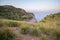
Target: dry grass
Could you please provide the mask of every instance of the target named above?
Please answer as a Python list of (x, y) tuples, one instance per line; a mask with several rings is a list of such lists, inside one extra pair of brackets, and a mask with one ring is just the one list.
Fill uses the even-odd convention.
[[(51, 23), (45, 22), (45, 23), (42, 23), (42, 22), (41, 23), (31, 23), (31, 22), (25, 22), (25, 21), (15, 21), (15, 20), (0, 20), (0, 23), (3, 22), (3, 27), (9, 27), (7, 24), (9, 24), (10, 22), (15, 22), (19, 24), (19, 26), (17, 26), (20, 29), (20, 33), (22, 33), (22, 34), (29, 34), (30, 35), (40, 36), (41, 37), (42, 33), (44, 37), (44, 35), (47, 35), (51, 37), (56, 37), (56, 39), (58, 39), (59, 40), (60, 36), (57, 36), (60, 35), (59, 29), (60, 30), (59, 27), (55, 26), (56, 22), (53, 23), (52, 21)], [(47, 23), (48, 23), (48, 24)], [(52, 23), (52, 24), (51, 23)], [(51, 25), (51, 26), (50, 26)], [(45, 39), (45, 38), (44, 39)]]

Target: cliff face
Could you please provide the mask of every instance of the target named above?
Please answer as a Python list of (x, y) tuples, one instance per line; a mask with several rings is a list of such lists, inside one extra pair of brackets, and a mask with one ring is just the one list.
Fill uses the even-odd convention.
[(27, 12), (23, 9), (14, 7), (15, 6), (5, 5), (4, 6), (0, 6), (0, 20), (1, 18), (6, 19), (16, 20), (25, 21), (29, 21), (33, 19), (34, 18), (34, 14), (29, 12)]

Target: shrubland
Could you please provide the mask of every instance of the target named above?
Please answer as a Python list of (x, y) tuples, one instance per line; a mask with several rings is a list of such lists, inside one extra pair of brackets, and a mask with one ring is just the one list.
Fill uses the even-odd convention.
[[(29, 35), (37, 36), (40, 37), (40, 40), (46, 40), (46, 37), (54, 38), (55, 40), (60, 40), (60, 12), (59, 13), (51, 14), (51, 15), (48, 15), (38, 23), (29, 22), (25, 21), (25, 20), (30, 20), (34, 15), (31, 13), (30, 14), (22, 9), (16, 8), (12, 6), (8, 6), (6, 5), (6, 6), (0, 6), (0, 40), (15, 40), (15, 34), (10, 29), (7, 28), (13, 28), (14, 27), (14, 28), (18, 28), (18, 30), (20, 34), (25, 34), (25, 35), (28, 34)], [(4, 10), (3, 10), (4, 9)], [(24, 20), (24, 21), (23, 21)]]

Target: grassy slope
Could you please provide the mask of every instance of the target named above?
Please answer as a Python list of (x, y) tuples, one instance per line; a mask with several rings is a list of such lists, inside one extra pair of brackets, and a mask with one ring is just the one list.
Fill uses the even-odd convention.
[(52, 14), (47, 16), (43, 19), (42, 20), (40, 23), (42, 25), (46, 27), (60, 27), (60, 13), (55, 13), (57, 14)]
[[(51, 39), (55, 40), (55, 38), (54, 37), (56, 37), (56, 40), (58, 39), (59, 40), (60, 37), (59, 34), (60, 35), (60, 31), (59, 30), (60, 30), (60, 26), (58, 25), (57, 24), (60, 24), (60, 21), (59, 21), (60, 20), (59, 17), (60, 17), (60, 15), (57, 15), (60, 14), (59, 12), (58, 14), (53, 14), (57, 16), (54, 16), (55, 18), (53, 19), (52, 16), (50, 15), (43, 19), (40, 23), (32, 23), (32, 22), (26, 22), (26, 21), (7, 20), (7, 19), (0, 19), (0, 23), (3, 22), (3, 27), (5, 27), (5, 28), (9, 26), (7, 24), (9, 24), (10, 22), (15, 22), (19, 24), (19, 26), (16, 26), (16, 27), (19, 27), (19, 29), (21, 29), (21, 32), (20, 33), (22, 33), (22, 34), (30, 34), (30, 35), (40, 36), (40, 39), (46, 39), (47, 40), (46, 37), (48, 38), (48, 40)], [(23, 31), (24, 29), (25, 31)], [(13, 27), (13, 26), (10, 26)], [(58, 23), (56, 24), (56, 23)], [(47, 35), (49, 35), (47, 36)], [(53, 37), (51, 38), (51, 37)], [(57, 18), (56, 18), (57, 17)], [(1, 26), (0, 26), (1, 27)], [(32, 39), (31, 40), (32, 40)]]
[(39, 24), (31, 22), (21, 21), (12, 20), (4, 19), (0, 19), (1, 22), (15, 22), (25, 24), (37, 25)]
[(1, 18), (4, 19), (17, 20), (31, 20), (33, 18), (34, 14), (29, 12), (27, 12), (23, 9), (14, 7), (15, 6), (7, 5), (2, 5), (4, 6), (0, 6), (0, 20)]
[[(60, 13), (56, 13), (58, 14), (53, 14), (49, 15), (43, 19), (40, 23), (35, 23), (23, 21), (10, 20), (6, 19), (0, 19), (0, 27), (6, 27), (4, 28), (9, 27), (17, 27), (22, 30), (18, 30), (20, 31), (20, 33), (24, 34), (28, 34), (32, 35), (39, 36), (43, 39), (45, 39), (47, 35), (48, 38), (48, 36), (55, 37), (56, 37), (56, 40), (60, 40), (59, 37), (60, 39), (60, 30), (59, 32), (60, 28)], [(0, 14), (1, 14), (1, 13), (0, 12)]]
[[(56, 13), (58, 14), (52, 14), (46, 17), (39, 23), (35, 23), (23, 21), (10, 20), (4, 19), (0, 19), (0, 22), (4, 22), (4, 24), (8, 23), (9, 22), (17, 22), (19, 25), (19, 27), (33, 27), (34, 29), (34, 27), (38, 28), (43, 27), (47, 29), (53, 28), (57, 29), (60, 28), (60, 13)], [(7, 25), (6, 24), (6, 26), (7, 26)]]

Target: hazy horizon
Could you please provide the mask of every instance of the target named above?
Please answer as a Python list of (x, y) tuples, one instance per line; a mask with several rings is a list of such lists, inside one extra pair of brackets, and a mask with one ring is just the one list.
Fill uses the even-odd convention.
[(44, 10), (51, 10), (60, 9), (60, 0), (0, 0), (0, 5), (12, 5), (16, 7), (25, 9), (26, 10), (37, 10), (35, 11), (39, 10), (37, 11), (41, 10), (39, 11)]
[(38, 21), (45, 17), (47, 15), (51, 13), (58, 12), (60, 12), (60, 0), (0, 0), (0, 5), (10, 5), (14, 6), (18, 8), (21, 8), (27, 11), (32, 12), (34, 13), (36, 18)]

